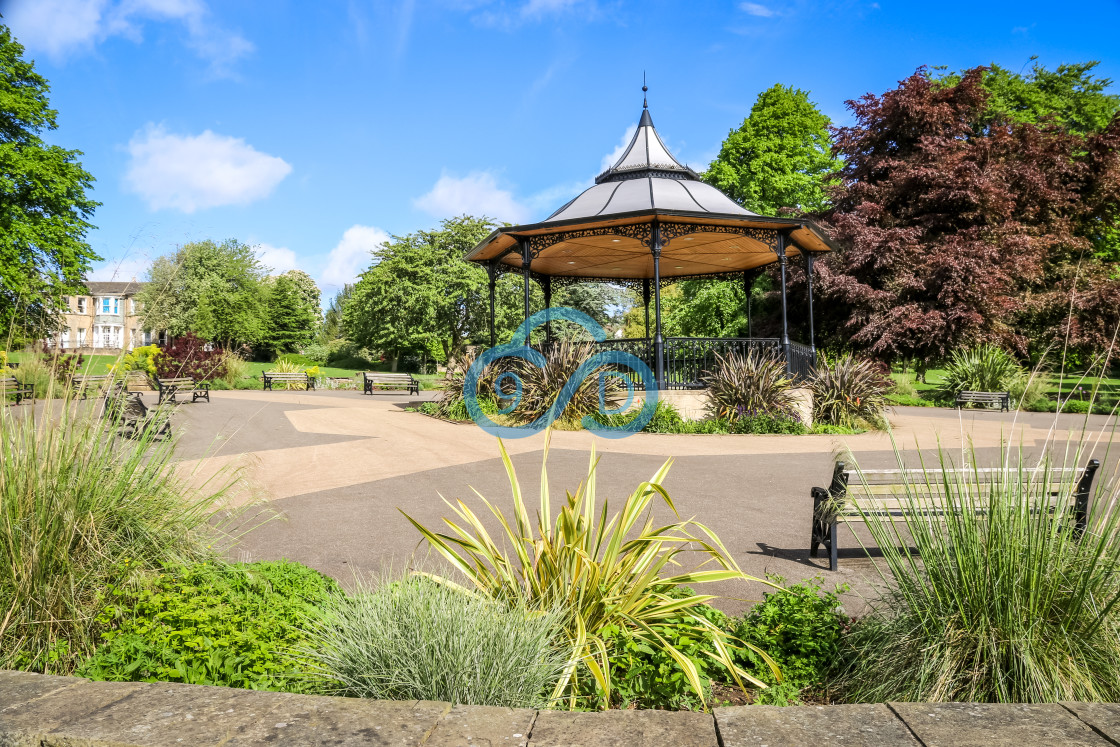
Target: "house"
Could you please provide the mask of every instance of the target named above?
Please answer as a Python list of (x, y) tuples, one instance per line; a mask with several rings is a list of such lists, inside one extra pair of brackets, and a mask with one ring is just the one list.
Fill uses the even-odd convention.
[(140, 309), (134, 297), (145, 284), (134, 281), (114, 282), (92, 281), (85, 283), (90, 295), (63, 297), (63, 326), (60, 334), (49, 339), (48, 344), (53, 347), (84, 352), (103, 351), (111, 353), (153, 343), (153, 331), (143, 329), (140, 318)]

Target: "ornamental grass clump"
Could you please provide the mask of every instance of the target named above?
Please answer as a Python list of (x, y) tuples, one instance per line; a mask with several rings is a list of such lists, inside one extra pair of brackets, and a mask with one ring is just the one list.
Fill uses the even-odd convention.
[[(553, 345), (544, 353), (545, 365), (540, 367), (526, 360), (518, 359), (513, 362), (513, 370), (521, 380), (522, 396), (512, 414), (521, 422), (532, 422), (544, 416), (556, 402), (565, 384), (574, 377), (577, 371), (596, 352), (592, 342), (565, 339)], [(568, 423), (580, 423), (584, 416), (594, 416), (600, 412), (600, 398), (608, 411), (615, 409), (623, 402), (625, 386), (617, 376), (605, 375), (608, 368), (604, 366), (590, 372), (579, 381), (560, 417)]]
[(559, 645), (561, 615), (494, 601), (485, 596), (436, 582), (424, 576), (414, 575), (370, 589), (361, 585), (353, 595), (337, 597), (310, 627), (311, 640), (307, 653), (323, 691), (342, 696), (394, 700), (434, 700), (457, 704), (544, 708), (567, 660), (566, 652)]
[[(904, 488), (905, 519), (896, 521), (872, 513), (863, 517), (883, 558), (875, 564), (886, 590), (880, 602), (853, 629), (846, 642), (847, 664), (835, 683), (849, 702), (922, 701), (1014, 702), (1118, 701), (1120, 694), (1120, 522), (1115, 485), (1096, 491), (1087, 532), (1079, 538), (1069, 511), (1050, 511), (1052, 467), (1044, 460), (1038, 475), (1023, 470), (1025, 454), (1003, 457), (992, 485), (978, 476), (946, 477), (932, 471)], [(1068, 463), (1078, 476), (1086, 460), (1071, 452)], [(940, 452), (940, 467), (952, 467), (947, 453)], [(1058, 491), (1064, 495), (1073, 490), (1072, 477)], [(932, 510), (949, 507), (944, 516), (933, 517)]]
[(95, 401), (75, 402), (67, 389), (57, 385), (45, 394), (49, 398), (34, 411), (28, 406), (0, 408), (0, 668), (66, 674), (94, 650), (100, 625), (97, 620), (109, 589), (125, 583), (137, 573), (208, 556), (221, 535), (221, 527), (208, 521), (224, 494), (222, 489), (202, 493), (185, 487), (172, 466), (173, 440), (160, 438), (150, 429), (141, 428), (130, 438), (119, 438), (117, 424), (110, 419), (97, 417)]
[(852, 429), (867, 426), (882, 428), (886, 426), (884, 411), (887, 405), (887, 393), (891, 385), (890, 378), (872, 361), (845, 354), (830, 362), (822, 355), (821, 363), (815, 370), (808, 383), (813, 399), (813, 423)]
[(975, 348), (955, 350), (946, 365), (941, 390), (942, 398), (951, 399), (962, 391), (1002, 392), (1022, 391), (1027, 377), (1024, 369), (1011, 355), (998, 346), (987, 344)]
[(744, 356), (733, 352), (725, 356), (716, 353), (717, 364), (713, 371), (705, 373), (704, 382), (708, 390), (707, 408), (713, 418), (735, 421), (747, 415), (768, 414), (774, 416), (795, 417), (795, 399), (792, 379), (786, 370), (784, 361), (772, 351), (752, 349)]
[[(710, 637), (712, 648), (707, 654), (736, 685), (763, 685), (735, 663), (733, 652), (739, 644), (703, 614), (712, 595), (675, 598), (672, 590), (683, 585), (731, 580), (762, 581), (742, 573), (714, 532), (695, 520), (678, 520), (655, 527), (651, 508), (658, 501), (676, 516), (676, 507), (662, 485), (672, 461), (667, 461), (648, 481), (640, 484), (623, 502), (620, 511), (611, 515), (606, 500), (600, 505), (596, 484), (597, 460), (593, 449), (588, 475), (573, 495), (570, 491), (554, 513), (547, 475), (548, 434), (546, 438), (539, 507), (535, 523), (530, 517), (512, 462), (500, 439), (499, 446), (512, 490), (513, 516), (508, 516), (493, 503), (478, 495), (503, 528), (498, 544), (473, 510), (464, 501), (446, 502), (457, 519), (444, 519), (451, 532), (437, 533), (404, 514), (440, 556), (460, 572), (465, 583), (433, 575), (439, 582), (517, 608), (563, 612), (562, 637), (567, 662), (548, 700), (571, 707), (612, 702), (611, 649), (606, 638), (619, 636), (665, 654), (683, 670), (693, 693), (705, 704), (705, 689), (695, 664), (658, 630), (671, 622), (675, 631)], [(593, 684), (599, 696), (590, 703), (578, 696)], [(756, 650), (769, 666), (774, 664), (761, 650)]]

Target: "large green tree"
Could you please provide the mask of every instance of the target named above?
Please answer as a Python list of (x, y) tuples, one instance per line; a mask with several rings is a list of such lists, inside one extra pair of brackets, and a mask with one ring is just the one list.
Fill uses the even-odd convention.
[(0, 333), (6, 343), (10, 337), (17, 343), (38, 338), (58, 324), (56, 309), (62, 296), (82, 292), (84, 276), (98, 258), (85, 241), (93, 211), (99, 204), (86, 196), (94, 178), (77, 161), (82, 152), (46, 144), (41, 135), (57, 128), (57, 112), (49, 107), (47, 80), (35, 72), (33, 63), (23, 59), (24, 48), (12, 38), (9, 28), (0, 24)]
[(732, 130), (703, 178), (749, 210), (765, 215), (775, 215), (783, 208), (812, 213), (827, 208), (826, 188), (831, 182), (829, 176), (840, 169), (840, 163), (832, 155), (832, 142), (829, 130), (830, 121), (809, 99), (807, 92), (777, 84), (759, 95), (749, 115), (738, 129)]
[[(307, 285), (301, 280), (310, 278), (300, 271), (292, 271), (271, 279), (268, 292), (267, 309), (262, 337), (262, 345), (273, 353), (284, 353), (297, 351), (312, 340), (318, 320), (317, 307), (311, 306)], [(317, 301), (318, 291), (316, 286), (314, 295)]]
[(184, 244), (172, 255), (158, 258), (149, 271), (149, 281), (137, 296), (143, 310), (145, 327), (166, 330), (174, 337), (193, 332), (204, 339), (221, 343), (225, 347), (259, 344), (264, 338), (267, 327), (267, 290), (264, 280), (264, 271), (251, 247), (230, 238), (220, 244), (207, 240)]
[(438, 229), (394, 237), (377, 252), (374, 265), (363, 273), (343, 311), (343, 323), (348, 339), (358, 345), (387, 353), (396, 361), (401, 355), (433, 353), (445, 360), (457, 356), (472, 337), (482, 338), (488, 311), (486, 272), (480, 266), (464, 261), (463, 256), (491, 231), (494, 225), (489, 219), (463, 216), (443, 221)]
[(353, 293), (354, 285), (347, 283), (339, 290), (331, 301), (323, 317), (323, 322), (318, 334), (318, 341), (322, 344), (327, 344), (335, 340), (344, 338), (343, 315), (345, 307)]

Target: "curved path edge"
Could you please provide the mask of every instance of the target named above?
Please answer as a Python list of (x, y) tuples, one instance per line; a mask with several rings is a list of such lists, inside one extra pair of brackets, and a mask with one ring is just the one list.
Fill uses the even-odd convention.
[(718, 747), (765, 745), (773, 747), (827, 743), (854, 745), (1120, 745), (1120, 705), (1100, 703), (1005, 704), (905, 703), (786, 707), (752, 706), (717, 708), (713, 714), (636, 710), (589, 713), (456, 705), (427, 701), (376, 701), (168, 683), (114, 683), (0, 670), (0, 747), (133, 747), (160, 747), (167, 745), (419, 745), (426, 746), (505, 745), (525, 747), (667, 745)]

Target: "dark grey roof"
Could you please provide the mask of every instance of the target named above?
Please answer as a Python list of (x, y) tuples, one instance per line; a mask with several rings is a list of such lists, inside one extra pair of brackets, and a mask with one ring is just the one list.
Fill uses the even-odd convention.
[(126, 296), (133, 295), (147, 284), (135, 281), (87, 281), (85, 284), (91, 295), (113, 295)]
[(543, 223), (607, 216), (614, 214), (654, 210), (749, 216), (757, 215), (740, 206), (717, 189), (701, 181), (692, 169), (682, 164), (669, 152), (657, 132), (647, 109), (643, 109), (638, 128), (624, 153), (611, 168), (598, 176), (595, 184), (548, 217)]

